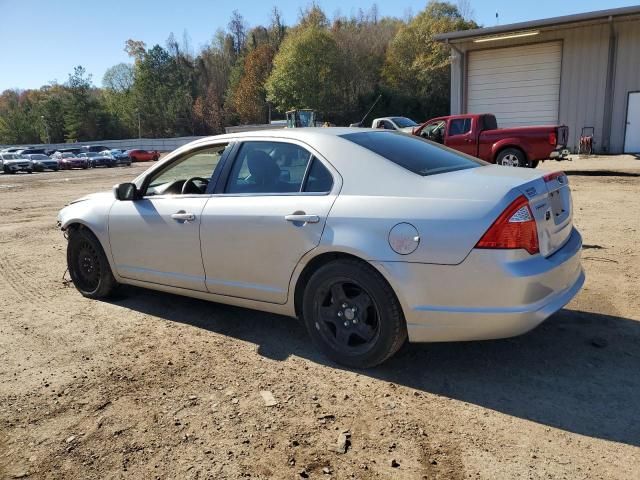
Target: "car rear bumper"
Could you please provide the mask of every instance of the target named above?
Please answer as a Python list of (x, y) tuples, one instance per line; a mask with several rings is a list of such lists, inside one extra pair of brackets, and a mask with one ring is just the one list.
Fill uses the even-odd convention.
[(430, 342), (484, 340), (510, 337), (525, 333), (538, 325), (569, 302), (579, 291), (584, 283), (585, 277), (580, 261), (582, 241), (580, 234), (574, 229), (567, 243), (547, 259), (539, 255), (532, 256), (523, 251), (511, 250), (473, 250), (461, 264), (455, 266), (393, 262), (377, 263), (377, 267), (390, 282), (397, 294), (402, 305), (411, 342)]

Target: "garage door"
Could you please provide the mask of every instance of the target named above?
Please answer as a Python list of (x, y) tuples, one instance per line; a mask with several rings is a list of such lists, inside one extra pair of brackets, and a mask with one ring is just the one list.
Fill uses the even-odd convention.
[(467, 112), (472, 113), (494, 113), (501, 127), (528, 125), (554, 124), (558, 122), (558, 113), (562, 49), (562, 42), (551, 42), (525, 46), (502, 48), (470, 52), (468, 57), (467, 84)]

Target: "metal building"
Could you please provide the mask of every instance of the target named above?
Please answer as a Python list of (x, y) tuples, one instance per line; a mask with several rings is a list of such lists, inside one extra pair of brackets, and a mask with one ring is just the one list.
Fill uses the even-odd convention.
[(448, 44), (452, 52), (451, 75), (451, 113), (495, 113), (499, 126), (510, 126), (561, 123), (569, 126), (569, 148), (576, 152), (582, 131), (589, 135), (593, 130), (594, 151), (604, 153), (640, 152), (640, 5), (499, 26), (440, 34), (434, 38)]

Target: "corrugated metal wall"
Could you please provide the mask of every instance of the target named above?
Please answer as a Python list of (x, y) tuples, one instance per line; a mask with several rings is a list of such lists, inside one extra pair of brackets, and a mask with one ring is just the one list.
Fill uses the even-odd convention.
[(628, 97), (629, 92), (640, 91), (640, 20), (616, 23), (617, 43), (617, 49), (613, 98), (613, 110), (611, 132), (611, 152), (619, 153), (623, 151)]
[[(595, 146), (597, 151), (601, 151), (603, 144), (603, 118), (604, 120), (609, 44), (609, 25), (605, 23), (565, 28), (544, 32), (532, 37), (497, 41), (492, 43), (491, 47), (498, 48), (557, 40), (561, 40), (563, 45), (559, 114), (559, 121), (569, 126), (570, 132), (569, 147), (575, 151), (578, 146), (582, 127), (594, 127)], [(613, 153), (619, 153), (623, 150), (627, 95), (629, 91), (640, 90), (640, 19), (624, 21), (617, 18), (614, 23), (618, 38), (617, 44), (618, 48), (614, 84), (614, 103), (612, 113), (611, 140), (609, 151)], [(466, 98), (461, 98), (459, 89), (454, 87), (460, 80), (460, 69), (456, 66), (452, 71), (451, 112), (466, 112)], [(469, 41), (462, 43), (456, 43), (456, 47), (465, 52), (490, 47), (487, 43), (477, 44)], [(466, 78), (464, 90), (466, 93)]]

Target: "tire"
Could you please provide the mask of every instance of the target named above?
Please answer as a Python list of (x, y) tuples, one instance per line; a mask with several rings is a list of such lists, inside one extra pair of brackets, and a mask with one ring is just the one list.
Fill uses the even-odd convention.
[(508, 148), (500, 151), (496, 159), (496, 164), (504, 166), (519, 167), (527, 167), (529, 164), (524, 153), (520, 150), (515, 148)]
[(537, 165), (538, 167), (540, 161), (538, 160), (533, 160), (535, 161), (531, 161), (529, 166), (531, 167), (529, 168), (537, 168)]
[(93, 299), (106, 298), (116, 289), (117, 283), (114, 277), (103, 249), (95, 235), (84, 227), (70, 230), (67, 248), (67, 264), (70, 275), (75, 287), (83, 296)]
[(406, 340), (407, 336), (406, 324), (401, 307), (392, 289), (383, 277), (372, 267), (364, 262), (349, 259), (332, 261), (319, 268), (311, 277), (306, 285), (303, 297), (303, 319), (313, 344), (325, 355), (335, 362), (349, 367), (368, 368), (380, 364), (396, 353)]

